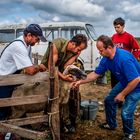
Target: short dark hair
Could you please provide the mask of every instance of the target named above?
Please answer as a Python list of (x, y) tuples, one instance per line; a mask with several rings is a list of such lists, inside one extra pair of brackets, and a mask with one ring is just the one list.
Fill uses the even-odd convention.
[(101, 41), (104, 45), (104, 48), (107, 49), (109, 47), (107, 46), (112, 46), (113, 49), (114, 45), (111, 38), (105, 35), (102, 35), (98, 37), (97, 40), (97, 41)]
[(119, 25), (120, 24), (122, 26), (126, 25), (125, 24), (125, 20), (123, 18), (119, 17), (115, 19), (113, 23), (115, 25)]
[(76, 46), (78, 46), (82, 44), (80, 43), (84, 43), (86, 48), (87, 48), (87, 37), (83, 34), (78, 34), (74, 36), (70, 41), (71, 42), (75, 42)]

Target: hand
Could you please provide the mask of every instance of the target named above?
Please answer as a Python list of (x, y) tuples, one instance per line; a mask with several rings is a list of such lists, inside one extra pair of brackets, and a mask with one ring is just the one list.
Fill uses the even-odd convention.
[(63, 75), (63, 80), (71, 82), (75, 81), (74, 80), (70, 75)]
[(39, 71), (41, 72), (46, 71), (47, 68), (42, 64), (40, 64), (39, 67)]
[(115, 99), (115, 102), (123, 102), (125, 100), (125, 96), (121, 93), (120, 93), (115, 97), (114, 101)]
[(70, 84), (70, 88), (78, 88), (80, 86), (81, 82), (80, 79), (79, 81), (73, 82)]

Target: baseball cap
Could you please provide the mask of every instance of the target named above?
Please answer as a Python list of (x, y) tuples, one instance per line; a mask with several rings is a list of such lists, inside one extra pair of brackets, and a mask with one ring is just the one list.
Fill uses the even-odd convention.
[(45, 37), (43, 36), (43, 32), (41, 28), (38, 24), (31, 24), (27, 26), (25, 30), (34, 35), (39, 37), (42, 42), (46, 42), (47, 41)]

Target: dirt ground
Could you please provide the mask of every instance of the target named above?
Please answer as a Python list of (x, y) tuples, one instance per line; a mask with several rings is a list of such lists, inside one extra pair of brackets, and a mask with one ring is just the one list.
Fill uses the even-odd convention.
[[(115, 130), (103, 130), (97, 126), (101, 123), (105, 122), (104, 107), (103, 105), (100, 105), (97, 114), (96, 119), (92, 121), (82, 121), (79, 119), (77, 123), (78, 123), (76, 131), (76, 133), (72, 134), (65, 134), (64, 136), (64, 140), (121, 140), (121, 139), (123, 135), (121, 117), (120, 115), (121, 109), (118, 109), (117, 117), (118, 125), (117, 129)], [(96, 85), (92, 83), (90, 83), (88, 84), (82, 85), (80, 88), (82, 101), (83, 100), (90, 99), (99, 101), (103, 103), (104, 98), (107, 94), (110, 89), (110, 85), (109, 84), (103, 85)], [(134, 116), (134, 126), (136, 130), (136, 132), (133, 137), (133, 140), (140, 140), (140, 114)], [(138, 107), (138, 112), (140, 112), (140, 104)]]

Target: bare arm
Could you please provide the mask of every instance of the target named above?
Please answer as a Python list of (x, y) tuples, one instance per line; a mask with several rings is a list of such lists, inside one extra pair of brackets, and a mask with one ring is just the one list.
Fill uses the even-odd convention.
[(130, 43), (131, 48), (132, 47), (131, 51), (133, 55), (134, 55), (137, 60), (140, 60), (140, 46), (136, 39), (132, 36)]
[(80, 80), (76, 82), (71, 83), (71, 87), (75, 87), (73, 88), (80, 86), (82, 84), (84, 84), (95, 80), (101, 75), (94, 73), (96, 72), (92, 72), (88, 74), (86, 79), (84, 80)]
[(41, 72), (46, 71), (46, 67), (42, 64), (40, 65), (33, 65), (29, 67), (24, 68), (24, 70), (23, 70), (25, 74), (32, 75), (33, 75), (38, 72), (41, 71)]
[[(53, 62), (55, 65), (58, 59), (58, 51), (55, 44), (53, 44)], [(49, 69), (50, 67), (50, 63), (51, 59), (50, 58), (50, 54), (49, 54), (48, 67)]]
[(71, 64), (73, 64), (81, 53), (81, 52), (80, 50), (77, 54), (77, 55), (74, 56), (67, 61), (64, 66), (65, 67)]
[(140, 81), (140, 77), (138, 77), (128, 83), (128, 85), (123, 89), (125, 90), (122, 90), (115, 98), (116, 103), (117, 102), (124, 101), (124, 100), (126, 96), (127, 95), (133, 90), (134, 90), (137, 85), (138, 85)]

